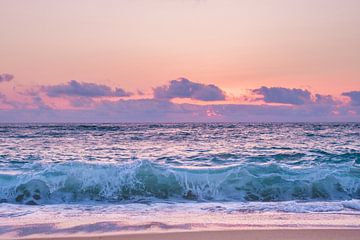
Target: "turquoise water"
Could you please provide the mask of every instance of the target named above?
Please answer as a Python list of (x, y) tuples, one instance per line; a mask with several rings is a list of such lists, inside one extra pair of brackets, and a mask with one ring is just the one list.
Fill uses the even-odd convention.
[[(24, 205), (86, 204), (173, 203), (191, 203), (195, 206), (199, 203), (239, 203), (243, 209), (259, 206), (283, 206), (286, 202), (293, 201), (302, 206), (315, 206), (323, 211), (330, 211), (335, 209), (320, 207), (333, 204), (338, 211), (340, 207), (360, 211), (360, 124), (356, 123), (328, 124), (289, 123), (245, 124), (183, 124), (95, 124), (91, 125), (69, 124), (54, 124), (38, 125), (34, 124), (0, 125), (0, 201), (4, 204)], [(291, 211), (297, 211), (295, 206)]]

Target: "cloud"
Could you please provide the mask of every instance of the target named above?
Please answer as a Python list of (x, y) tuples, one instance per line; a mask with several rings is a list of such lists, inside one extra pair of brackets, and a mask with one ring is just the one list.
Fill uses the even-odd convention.
[(91, 107), (95, 105), (95, 101), (91, 98), (87, 97), (75, 97), (70, 99), (69, 98), (71, 106), (79, 108), (87, 108)]
[(330, 95), (327, 95), (315, 94), (315, 98), (314, 103), (320, 104), (324, 104), (335, 105), (341, 103), (337, 101)]
[(354, 106), (360, 106), (360, 91), (352, 91), (348, 92), (342, 93), (343, 96), (346, 96), (350, 98), (351, 100), (351, 104)]
[(1, 73), (3, 74), (0, 74), (0, 82), (4, 82), (11, 81), (14, 77), (13, 75), (5, 73)]
[(209, 101), (220, 101), (225, 100), (225, 93), (220, 88), (216, 86), (211, 84), (209, 85), (198, 83), (193, 82), (185, 78), (181, 78), (179, 79), (170, 81), (169, 85), (158, 87), (154, 89), (154, 99), (163, 99), (184, 98), (188, 98), (196, 100)]
[(44, 102), (42, 98), (39, 96), (33, 96), (32, 99), (33, 104), (35, 105), (37, 109), (50, 110), (52, 110), (52, 108)]
[(0, 104), (3, 104), (11, 107), (15, 109), (15, 108), (19, 108), (20, 107), (24, 105), (16, 101), (12, 101), (8, 99), (6, 95), (0, 92)]
[(5, 95), (0, 92), (0, 103), (2, 103), (6, 104), (7, 99)]
[(293, 89), (286, 88), (280, 87), (267, 87), (263, 86), (263, 87), (256, 89), (252, 90), (253, 93), (260, 95), (262, 95), (263, 96), (257, 100), (262, 100), (267, 103), (280, 103), (296, 105), (301, 105), (306, 103), (311, 102), (311, 93), (307, 90), (293, 88)]
[(277, 106), (271, 105), (225, 104), (209, 104), (205, 105), (189, 104), (180, 104), (165, 100), (155, 99), (136, 99), (112, 101), (106, 100), (98, 102), (90, 108), (74, 109), (52, 109), (47, 106), (42, 106), (41, 99), (33, 99), (38, 100), (36, 109), (22, 109), (0, 110), (0, 122), (107, 122), (115, 123), (118, 122), (262, 122), (266, 121), (277, 122), (325, 122), (348, 121), (360, 121), (360, 113), (352, 111), (351, 106), (347, 105), (340, 106), (328, 103), (314, 103), (291, 106), (285, 105)]
[[(40, 87), (40, 89), (31, 89), (23, 93), (29, 99), (25, 102), (8, 99), (0, 92), (0, 104), (5, 109), (0, 110), (0, 122), (109, 122), (113, 123), (120, 122), (245, 122), (261, 122), (265, 121), (278, 122), (315, 122), (360, 121), (360, 91), (342, 93), (352, 99), (350, 105), (329, 95), (311, 94), (308, 90), (277, 87), (262, 87), (251, 91), (266, 103), (285, 103), (289, 105), (260, 104), (262, 105), (216, 103), (191, 104), (187, 103), (175, 103), (168, 100), (174, 98), (187, 98), (205, 101), (225, 100), (225, 94), (218, 86), (195, 83), (183, 78), (170, 81), (168, 85), (153, 89), (155, 97), (147, 99), (143, 94), (142, 99), (126, 98), (102, 98), (100, 97), (129, 96), (129, 93), (120, 88), (113, 89), (105, 85), (79, 82), (74, 80), (64, 84)], [(49, 97), (62, 97), (76, 108), (58, 109), (55, 104), (42, 99), (46, 93)]]
[(72, 80), (68, 82), (69, 83), (50, 86), (45, 86), (41, 89), (50, 97), (64, 97), (62, 96), (74, 97), (128, 97), (132, 95), (130, 92), (127, 92), (121, 88), (112, 89), (108, 86), (100, 84), (91, 83), (79, 82), (75, 80)]

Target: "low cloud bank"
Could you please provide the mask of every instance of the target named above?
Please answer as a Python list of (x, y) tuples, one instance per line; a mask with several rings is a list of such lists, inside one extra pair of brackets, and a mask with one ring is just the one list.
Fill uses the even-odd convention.
[(206, 105), (184, 104), (178, 104), (163, 100), (153, 99), (140, 99), (138, 100), (119, 100), (114, 102), (106, 101), (101, 102), (92, 109), (64, 110), (60, 110), (43, 107), (35, 109), (24, 109), (0, 110), (1, 122), (236, 122), (240, 121), (249, 122), (325, 122), (348, 121), (360, 121), (360, 108), (355, 108), (356, 112), (349, 106), (340, 107), (336, 105), (328, 104), (312, 104), (293, 107), (293, 106), (250, 105), (244, 104), (222, 104)]
[[(29, 101), (25, 103), (9, 100), (5, 95), (0, 93), (0, 104), (7, 105), (7, 109), (0, 110), (0, 122), (240, 122), (317, 122), (360, 121), (360, 91), (352, 91), (341, 94), (348, 97), (350, 101), (344, 102), (329, 95), (314, 94), (304, 89), (277, 87), (261, 87), (251, 91), (256, 97), (256, 101), (263, 101), (261, 105), (245, 104), (209, 103), (213, 101), (224, 101), (226, 97), (225, 92), (215, 85), (196, 83), (184, 78), (170, 81), (167, 85), (153, 88), (153, 98), (144, 98), (144, 94), (137, 94), (144, 99), (122, 98), (133, 95), (121, 88), (113, 88), (100, 84), (79, 82), (75, 80), (62, 84), (50, 86), (43, 86), (37, 91), (31, 91), (27, 94)], [(46, 102), (45, 96), (67, 99), (75, 109), (58, 109)], [(182, 103), (182, 104), (171, 102), (172, 98), (186, 98), (208, 102), (203, 105)], [(273, 103), (278, 103), (275, 107)]]

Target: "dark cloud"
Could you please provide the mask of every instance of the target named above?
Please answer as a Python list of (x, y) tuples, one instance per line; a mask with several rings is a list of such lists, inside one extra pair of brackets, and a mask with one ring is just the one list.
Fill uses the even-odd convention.
[(311, 102), (311, 94), (310, 92), (306, 90), (293, 88), (293, 89), (286, 88), (280, 87), (267, 87), (263, 86), (263, 87), (256, 89), (255, 88), (252, 92), (254, 93), (263, 96), (258, 100), (262, 100), (267, 103), (280, 103), (298, 105), (307, 104), (305, 103)]
[(120, 88), (116, 88), (114, 92), (113, 96), (120, 97), (128, 97), (132, 95), (132, 93), (128, 92), (127, 93), (124, 89)]
[(360, 106), (360, 91), (352, 91), (348, 92), (342, 93), (343, 96), (346, 96), (350, 98), (351, 100), (351, 104), (355, 106)]
[(0, 82), (12, 81), (11, 80), (15, 77), (13, 75), (5, 73), (1, 73), (3, 74), (0, 74)]
[(170, 81), (169, 85), (155, 88), (154, 91), (154, 97), (157, 99), (161, 99), (184, 98), (188, 98), (196, 100), (209, 101), (218, 101), (225, 100), (225, 94), (220, 88), (216, 86), (211, 84), (209, 85), (198, 83), (193, 82), (185, 78), (181, 78), (179, 79)]
[(324, 104), (335, 105), (339, 103), (339, 102), (334, 99), (331, 95), (327, 95), (315, 94), (315, 98), (314, 103), (319, 104)]
[(72, 80), (68, 82), (69, 83), (50, 86), (45, 86), (41, 89), (50, 97), (59, 97), (63, 96), (76, 97), (126, 97), (131, 96), (131, 93), (127, 92), (121, 88), (117, 88), (113, 90), (108, 86), (100, 84), (90, 83), (79, 82), (75, 80)]

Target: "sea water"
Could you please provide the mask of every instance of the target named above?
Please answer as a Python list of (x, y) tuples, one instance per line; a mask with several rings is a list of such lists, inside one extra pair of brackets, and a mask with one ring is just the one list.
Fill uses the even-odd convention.
[[(0, 234), (14, 231), (15, 219), (37, 222), (56, 215), (62, 221), (75, 216), (81, 219), (85, 216), (98, 220), (125, 219), (128, 226), (149, 226), (145, 223), (155, 223), (149, 216), (160, 215), (156, 223), (165, 226), (171, 222), (177, 226), (187, 226), (188, 222), (203, 224), (206, 214), (220, 214), (223, 224), (239, 224), (233, 213), (255, 213), (264, 216), (269, 213), (290, 213), (295, 214), (314, 213), (360, 215), (360, 123), (206, 123), (154, 124), (0, 124), (0, 222), (9, 224), (0, 226)], [(198, 219), (189, 221), (183, 213), (190, 213)], [(349, 225), (360, 225), (360, 221), (356, 223), (350, 221)]]

